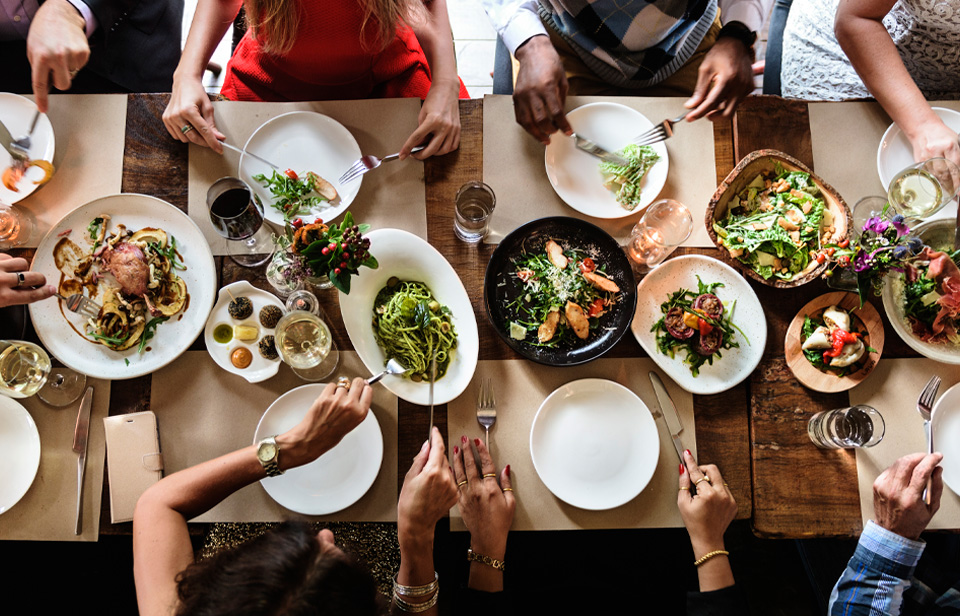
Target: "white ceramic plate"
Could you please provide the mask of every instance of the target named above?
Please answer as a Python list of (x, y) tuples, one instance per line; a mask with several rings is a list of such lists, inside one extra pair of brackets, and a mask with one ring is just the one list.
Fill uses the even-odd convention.
[[(261, 480), (264, 489), (276, 502), (290, 510), (307, 515), (323, 515), (340, 511), (358, 501), (372, 486), (379, 472), (383, 456), (383, 438), (379, 424), (373, 412), (369, 412), (363, 422), (343, 438), (340, 443), (313, 462), (287, 471), (282, 475)], [(276, 400), (262, 416), (255, 433), (254, 444), (267, 437), (283, 433), (299, 423), (324, 388), (325, 384), (308, 384), (289, 391)]]
[(177, 248), (187, 269), (176, 273), (186, 282), (189, 297), (186, 309), (158, 326), (155, 337), (148, 343), (149, 351), (139, 354), (137, 346), (121, 352), (114, 351), (103, 345), (84, 340), (73, 328), (81, 329), (85, 319), (60, 307), (60, 301), (55, 298), (31, 304), (29, 308), (32, 321), (45, 349), (70, 368), (96, 378), (115, 380), (132, 378), (149, 374), (167, 365), (186, 351), (203, 331), (216, 294), (217, 273), (210, 248), (198, 226), (182, 211), (166, 202), (150, 196), (135, 194), (121, 194), (101, 198), (78, 207), (53, 226), (38, 246), (31, 268), (44, 274), (50, 284), (57, 285), (61, 275), (54, 262), (53, 250), (63, 232), (70, 231), (69, 238), (82, 248), (91, 246), (87, 229), (91, 221), (102, 214), (111, 214), (111, 230), (121, 223), (134, 231), (147, 227), (159, 227), (177, 240)]
[[(266, 328), (261, 325), (259, 318), (260, 310), (268, 305), (275, 305), (285, 312), (283, 303), (273, 294), (254, 287), (248, 281), (238, 281), (220, 289), (217, 302), (211, 311), (204, 330), (204, 339), (208, 353), (222, 369), (245, 378), (250, 383), (261, 382), (277, 374), (281, 362), (280, 358), (273, 360), (265, 359), (259, 352), (259, 342), (265, 335), (274, 335), (276, 328)], [(215, 341), (213, 337), (214, 328), (223, 323), (233, 326), (244, 325), (257, 327), (260, 336), (254, 341), (241, 341), (234, 338), (225, 344)], [(253, 305), (253, 311), (250, 317), (240, 320), (234, 319), (230, 316), (228, 308), (231, 301), (231, 293), (233, 298), (248, 297)], [(247, 347), (254, 357), (250, 366), (242, 370), (235, 367), (230, 360), (231, 352), (240, 347)]]
[[(545, 162), (548, 179), (559, 197), (574, 209), (590, 216), (607, 219), (627, 217), (638, 213), (658, 196), (666, 181), (669, 163), (665, 141), (651, 146), (662, 158), (647, 173), (642, 182), (642, 197), (639, 205), (634, 210), (627, 210), (617, 203), (614, 192), (604, 186), (603, 177), (599, 169), (600, 160), (576, 148), (574, 139), (558, 133), (552, 137), (545, 151)], [(609, 151), (616, 152), (630, 143), (635, 138), (653, 126), (652, 122), (640, 113), (628, 107), (615, 103), (601, 102), (587, 104), (571, 111), (567, 117), (574, 131)]]
[(41, 445), (38, 430), (31, 416), (21, 404), (8, 397), (0, 396), (0, 475), (3, 479), (0, 483), (0, 514), (4, 513), (16, 504), (26, 493), (34, 481), (40, 462)]
[[(695, 394), (716, 394), (737, 385), (750, 375), (759, 363), (765, 348), (767, 328), (763, 307), (746, 279), (729, 266), (715, 259), (697, 255), (689, 255), (670, 259), (645, 276), (638, 285), (638, 298), (636, 312), (631, 328), (638, 342), (661, 369), (684, 389)], [(657, 350), (656, 335), (650, 329), (662, 316), (660, 305), (673, 293), (683, 288), (694, 291), (698, 288), (697, 275), (706, 284), (718, 282), (725, 284), (715, 292), (729, 311), (736, 300), (732, 320), (747, 336), (749, 343), (738, 333), (736, 339), (740, 347), (722, 351), (722, 358), (714, 360), (713, 364), (705, 364), (700, 368), (698, 377), (693, 376), (688, 366), (683, 363), (683, 353), (677, 353), (673, 359)]]
[[(0, 120), (15, 139), (27, 134), (37, 106), (27, 98), (14, 94), (0, 92)], [(34, 160), (40, 159), (53, 162), (55, 147), (55, 140), (52, 126), (46, 114), (41, 114), (31, 137), (31, 146), (29, 150), (29, 157)], [(13, 192), (0, 183), (0, 203), (14, 204), (28, 196), (40, 187), (33, 183), (44, 176), (43, 170), (31, 166), (17, 184), (18, 192)], [(5, 148), (0, 148), (0, 171), (4, 170), (12, 164), (13, 160)]]
[[(360, 148), (353, 136), (343, 125), (331, 118), (315, 112), (297, 111), (280, 115), (267, 121), (252, 134), (244, 148), (278, 165), (283, 169), (292, 169), (300, 175), (310, 170), (332, 183), (338, 193), (338, 199), (316, 208), (312, 213), (299, 216), (306, 225), (319, 218), (328, 223), (335, 219), (348, 208), (360, 189), (363, 177), (341, 186), (338, 180), (349, 167), (362, 156)], [(239, 164), (239, 177), (248, 183), (264, 204), (264, 218), (278, 225), (284, 226), (283, 214), (269, 205), (274, 201), (270, 191), (253, 179), (254, 175), (263, 174), (270, 178), (273, 169), (258, 160), (242, 154)]]
[[(888, 188), (890, 182), (899, 172), (915, 163), (912, 146), (902, 130), (895, 123), (890, 125), (884, 134), (878, 147), (877, 160), (878, 173), (884, 189)], [(955, 132), (960, 132), (960, 112), (938, 107), (931, 108), (945, 124)]]
[(656, 470), (660, 451), (660, 442), (656, 424), (648, 408), (636, 394), (620, 384), (602, 379), (581, 379), (562, 386), (550, 394), (541, 405), (534, 419), (530, 434), (530, 449), (535, 469), (543, 482), (555, 496), (576, 507), (592, 510), (610, 509), (628, 503), (645, 488)]
[[(372, 328), (373, 304), (377, 295), (391, 277), (425, 283), (439, 303), (449, 308), (458, 337), (458, 344), (446, 375), (435, 382), (434, 404), (444, 404), (460, 395), (470, 383), (477, 365), (479, 342), (476, 319), (470, 299), (458, 275), (446, 259), (426, 241), (411, 233), (395, 229), (376, 229), (367, 235), (371, 243), (370, 252), (379, 262), (379, 269), (360, 268), (360, 275), (353, 277), (350, 295), (340, 294), (340, 304), (346, 330), (354, 347), (367, 368), (373, 373), (381, 373), (386, 363), (382, 349), (377, 345)], [(418, 405), (429, 405), (429, 384), (425, 382), (418, 383), (400, 376), (387, 376), (380, 382), (400, 398)]]
[(934, 406), (931, 417), (931, 429), (933, 436), (934, 450), (942, 453), (944, 457), (942, 462), (944, 483), (953, 490), (956, 494), (960, 495), (960, 385), (954, 385), (943, 394), (937, 401)]

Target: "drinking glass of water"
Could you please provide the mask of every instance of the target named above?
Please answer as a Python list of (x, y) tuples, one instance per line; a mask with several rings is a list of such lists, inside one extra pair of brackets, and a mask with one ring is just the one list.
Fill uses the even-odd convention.
[(252, 197), (252, 192), (248, 185), (237, 178), (225, 177), (214, 182), (208, 190), (207, 199), (210, 220), (217, 233), (228, 240), (228, 254), (238, 264), (245, 267), (253, 267), (261, 265), (271, 258), (274, 250), (270, 232), (263, 228), (263, 216)]
[(483, 182), (476, 181), (465, 183), (457, 192), (455, 206), (455, 232), (457, 237), (463, 241), (473, 243), (478, 242), (484, 238), (488, 231), (489, 219), (495, 207), (496, 200), (493, 190)]
[(627, 250), (629, 257), (638, 267), (640, 271), (648, 271), (660, 264), (681, 244), (690, 236), (693, 228), (693, 220), (690, 211), (683, 203), (670, 199), (664, 199), (651, 204), (632, 231)]
[(885, 430), (884, 420), (877, 410), (867, 404), (816, 413), (808, 422), (808, 435), (816, 446), (825, 449), (849, 449), (874, 446), (882, 440)]
[(314, 382), (323, 380), (334, 372), (339, 362), (339, 353), (328, 326), (318, 315), (302, 310), (294, 310), (283, 316), (277, 324), (275, 332), (276, 347), (282, 360), (290, 366), (301, 379)]
[(942, 158), (933, 158), (906, 168), (894, 177), (888, 188), (888, 201), (907, 217), (921, 220), (930, 217), (955, 199), (960, 189), (960, 167), (948, 159)]

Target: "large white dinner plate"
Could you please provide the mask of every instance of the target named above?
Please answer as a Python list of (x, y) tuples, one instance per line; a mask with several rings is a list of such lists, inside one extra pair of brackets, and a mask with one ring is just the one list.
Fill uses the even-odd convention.
[[(372, 486), (379, 472), (383, 456), (383, 437), (378, 421), (371, 410), (359, 426), (346, 435), (336, 446), (309, 464), (288, 470), (282, 475), (261, 480), (264, 489), (276, 502), (290, 510), (307, 515), (324, 515), (342, 510), (358, 501)], [(305, 416), (312, 404), (324, 389), (325, 384), (308, 384), (289, 391), (274, 401), (261, 418), (254, 437), (254, 444), (267, 437), (283, 433), (297, 425)]]
[[(877, 163), (878, 173), (882, 184), (886, 190), (891, 180), (901, 171), (915, 163), (912, 146), (904, 133), (896, 124), (892, 123), (885, 132), (879, 144), (877, 156)], [(933, 107), (932, 109), (947, 126), (955, 132), (960, 132), (960, 112), (945, 108)]]
[[(0, 92), (0, 120), (15, 140), (27, 134), (37, 106), (28, 99), (15, 94)], [(31, 137), (31, 145), (28, 156), (33, 160), (45, 160), (52, 163), (54, 157), (55, 143), (53, 128), (46, 114), (41, 114)], [(9, 190), (0, 182), (0, 203), (14, 204), (33, 193), (39, 186), (33, 183), (44, 176), (44, 172), (37, 167), (30, 167), (18, 183), (16, 192)], [(4, 170), (12, 164), (13, 160), (5, 148), (0, 148), (0, 171)]]
[[(730, 389), (748, 377), (758, 365), (766, 345), (767, 329), (763, 307), (746, 279), (729, 266), (715, 259), (698, 255), (687, 255), (668, 260), (645, 276), (639, 284), (637, 306), (631, 329), (638, 342), (661, 369), (685, 390), (695, 394), (714, 394)], [(678, 353), (672, 358), (658, 351), (655, 332), (650, 330), (662, 316), (660, 305), (681, 288), (697, 292), (699, 275), (704, 284), (719, 282), (725, 285), (717, 289), (716, 293), (728, 310), (733, 309), (732, 322), (743, 331), (748, 341), (738, 331), (735, 338), (741, 347), (722, 351), (722, 357), (702, 366), (697, 377), (693, 376), (688, 365), (683, 363), (683, 352)]]
[[(338, 198), (332, 202), (316, 207), (312, 213), (299, 216), (306, 225), (319, 218), (329, 224), (348, 208), (357, 194), (362, 182), (362, 177), (341, 186), (338, 180), (348, 168), (361, 157), (360, 148), (352, 134), (341, 124), (332, 118), (315, 112), (295, 111), (272, 118), (259, 127), (246, 142), (245, 149), (278, 165), (283, 169), (292, 169), (300, 175), (310, 170), (332, 183), (338, 193)], [(254, 175), (263, 174), (269, 177), (274, 169), (259, 161), (243, 154), (239, 163), (239, 177), (248, 183), (264, 204), (264, 218), (283, 227), (283, 214), (270, 205), (274, 200), (269, 190), (253, 179)]]
[(97, 199), (75, 209), (54, 225), (38, 246), (30, 269), (44, 273), (49, 284), (58, 285), (61, 275), (54, 261), (53, 250), (63, 233), (83, 249), (90, 246), (87, 228), (93, 219), (103, 214), (111, 215), (110, 230), (121, 224), (134, 231), (147, 227), (161, 228), (174, 238), (186, 270), (177, 272), (187, 285), (188, 298), (185, 309), (157, 327), (155, 336), (147, 345), (151, 350), (138, 354), (138, 345), (120, 352), (83, 339), (73, 328), (82, 330), (85, 319), (60, 307), (60, 301), (54, 298), (31, 304), (29, 308), (32, 322), (46, 350), (69, 367), (92, 377), (112, 380), (133, 378), (149, 374), (167, 365), (186, 351), (202, 332), (216, 296), (217, 273), (211, 251), (200, 229), (185, 213), (167, 202), (150, 196), (137, 194), (120, 194)]
[[(563, 201), (576, 210), (593, 217), (609, 219), (630, 216), (638, 213), (657, 197), (665, 184), (669, 167), (667, 150), (664, 141), (651, 146), (661, 158), (647, 173), (642, 181), (642, 195), (638, 207), (628, 211), (616, 201), (615, 193), (604, 186), (602, 174), (599, 169), (600, 160), (576, 148), (574, 140), (559, 133), (554, 135), (545, 150), (545, 161), (547, 176), (553, 188)], [(617, 103), (599, 102), (581, 106), (568, 113), (567, 118), (574, 131), (609, 151), (616, 152), (630, 143), (633, 139), (653, 126), (652, 122), (636, 110)]]
[[(217, 301), (210, 313), (204, 331), (204, 339), (207, 350), (213, 360), (222, 368), (227, 371), (242, 377), (251, 383), (257, 383), (268, 379), (277, 374), (281, 362), (280, 358), (272, 360), (264, 358), (259, 351), (259, 342), (265, 336), (275, 334), (275, 328), (266, 328), (260, 323), (259, 314), (266, 305), (274, 305), (284, 311), (284, 304), (275, 295), (252, 286), (249, 282), (240, 280), (220, 289)], [(219, 324), (255, 326), (259, 331), (258, 340), (244, 341), (233, 338), (226, 344), (217, 342), (212, 334)], [(232, 318), (229, 312), (229, 305), (233, 298), (248, 297), (253, 305), (253, 311), (250, 317), (240, 320)], [(241, 369), (233, 365), (229, 356), (238, 348), (246, 348), (252, 352), (253, 360), (247, 368)]]
[(944, 457), (941, 464), (943, 468), (943, 479), (946, 485), (960, 496), (960, 383), (947, 390), (935, 403), (931, 417), (931, 429), (933, 437), (934, 450), (942, 453)]
[[(391, 277), (425, 283), (439, 303), (449, 308), (459, 341), (446, 374), (436, 381), (434, 388), (434, 404), (445, 404), (460, 395), (470, 383), (476, 368), (479, 350), (479, 341), (476, 319), (470, 299), (458, 275), (446, 259), (426, 241), (411, 233), (395, 229), (376, 229), (367, 235), (371, 243), (370, 252), (379, 262), (379, 269), (360, 268), (360, 274), (353, 278), (350, 295), (340, 294), (340, 306), (346, 330), (354, 347), (367, 368), (373, 373), (380, 373), (386, 364), (385, 357), (374, 336), (372, 322), (375, 297)], [(420, 405), (429, 405), (429, 383), (413, 381), (401, 376), (387, 376), (380, 382), (390, 391), (406, 401)]]
[(622, 385), (603, 379), (583, 379), (565, 384), (550, 394), (540, 406), (531, 427), (530, 448), (535, 469), (543, 482), (554, 495), (566, 502), (582, 509), (597, 510), (611, 509), (629, 502), (645, 488), (655, 472), (659, 460), (660, 442), (656, 424), (648, 408), (636, 394)]
[(0, 395), (0, 478), (0, 514), (5, 513), (21, 499), (33, 483), (39, 466), (41, 449), (39, 433), (33, 419), (24, 407), (14, 400)]

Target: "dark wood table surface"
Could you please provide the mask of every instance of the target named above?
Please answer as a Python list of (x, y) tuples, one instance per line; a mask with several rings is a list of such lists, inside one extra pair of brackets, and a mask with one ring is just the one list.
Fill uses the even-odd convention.
[[(759, 367), (747, 381), (722, 394), (693, 396), (699, 461), (719, 465), (739, 505), (738, 518), (752, 520), (754, 532), (761, 537), (853, 536), (862, 529), (854, 453), (818, 450), (806, 436), (806, 420), (815, 412), (848, 405), (848, 394), (821, 394), (804, 388), (793, 378), (784, 359), (783, 341), (789, 321), (806, 302), (829, 290), (821, 280), (791, 291), (770, 288), (748, 279), (765, 307), (768, 326), (767, 347)], [(425, 162), (428, 239), (454, 266), (471, 297), (479, 326), (480, 360), (518, 358), (501, 340), (487, 320), (483, 309), (482, 280), (493, 246), (464, 244), (453, 235), (453, 203), (457, 189), (466, 181), (482, 179), (482, 100), (461, 101), (462, 139), (459, 151)], [(122, 191), (150, 194), (187, 211), (187, 145), (171, 140), (160, 120), (168, 95), (128, 95)], [(786, 152), (813, 167), (809, 119), (806, 103), (762, 96), (745, 99), (732, 120), (714, 124), (717, 182), (727, 175), (741, 158), (755, 149), (772, 148)], [(149, 406), (151, 376), (112, 382), (110, 415), (146, 410)], [(414, 406), (400, 400), (399, 460), (411, 460), (419, 449), (427, 429), (427, 413), (404, 412)], [(271, 291), (262, 268), (241, 268), (225, 257), (216, 257), (220, 287), (241, 279)], [(105, 480), (100, 528), (102, 534), (130, 534), (131, 524), (110, 524)], [(610, 353), (616, 357), (642, 357), (646, 354), (632, 336), (626, 335)], [(883, 357), (912, 357), (917, 355), (896, 336), (888, 335)], [(333, 319), (334, 335), (343, 349), (353, 350), (340, 319)], [(338, 315), (337, 293), (326, 293), (321, 299), (328, 314)], [(696, 253), (725, 258), (717, 249), (679, 249), (675, 255)], [(446, 405), (436, 408), (435, 423), (446, 433)], [(400, 463), (397, 482), (398, 492), (407, 467)], [(12, 253), (30, 258), (33, 250), (17, 250)], [(201, 336), (191, 348), (204, 349)], [(507, 196), (499, 195), (501, 204), (510, 202)]]

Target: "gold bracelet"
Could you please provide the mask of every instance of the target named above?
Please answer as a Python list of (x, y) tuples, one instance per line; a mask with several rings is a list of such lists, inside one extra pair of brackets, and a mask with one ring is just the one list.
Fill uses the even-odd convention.
[(435, 576), (433, 581), (425, 585), (411, 586), (402, 585), (397, 582), (397, 576), (395, 575), (393, 584), (394, 594), (401, 594), (407, 597), (421, 597), (426, 596), (438, 590), (439, 585), (437, 572), (435, 570)]
[(397, 608), (405, 612), (412, 613), (419, 613), (427, 611), (436, 605), (439, 595), (439, 588), (428, 601), (421, 603), (410, 603), (404, 600), (394, 591), (393, 599)]
[(716, 550), (708, 553), (704, 555), (695, 561), (694, 564), (695, 568), (700, 566), (712, 558), (719, 555), (729, 555), (729, 552), (725, 550)]
[(494, 559), (490, 557), (473, 552), (472, 548), (468, 548), (467, 557), (467, 561), (476, 561), (494, 568), (500, 571), (504, 571), (505, 561)]

